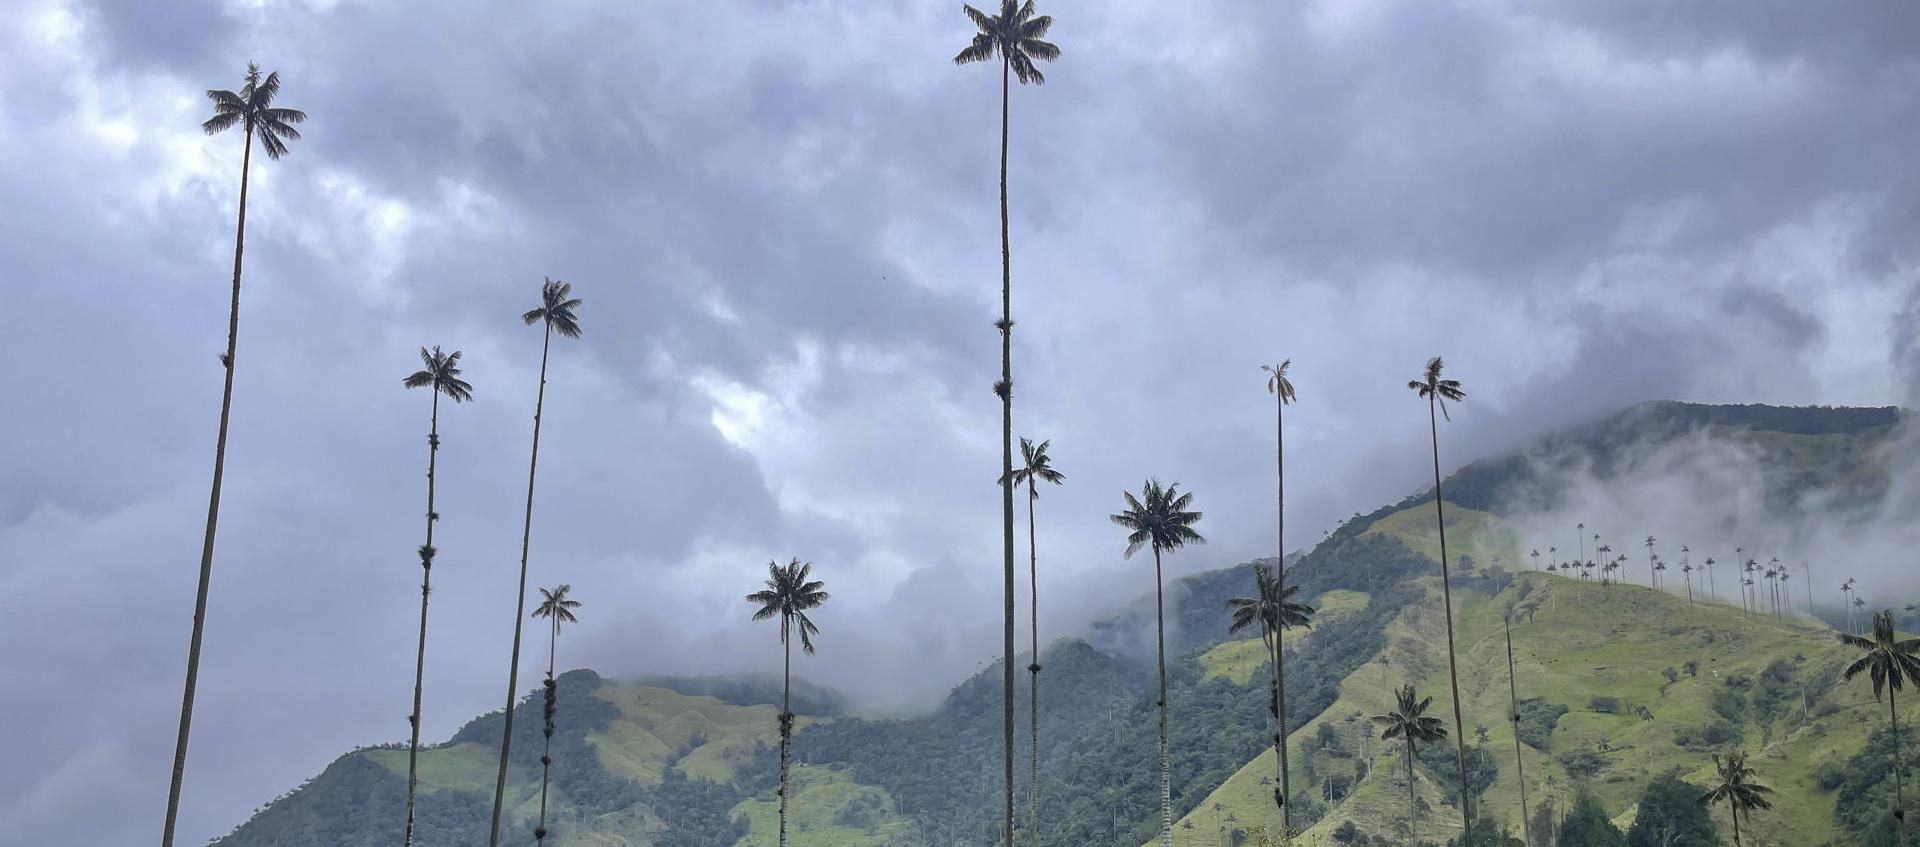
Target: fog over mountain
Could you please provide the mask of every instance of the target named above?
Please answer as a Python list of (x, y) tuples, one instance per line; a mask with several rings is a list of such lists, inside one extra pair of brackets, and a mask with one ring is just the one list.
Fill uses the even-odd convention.
[[(0, 843), (131, 844), (154, 837), (164, 804), (220, 386), (241, 139), (201, 134), (206, 88), (237, 88), (248, 59), (283, 75), (282, 102), (311, 114), (285, 160), (254, 163), (233, 432), (182, 832), (204, 840), (355, 744), (405, 737), (412, 655), (427, 397), (400, 388), (422, 344), (462, 350), (475, 402), (441, 410), (439, 530), (424, 735), (437, 740), (501, 700), (539, 338), (518, 320), (547, 276), (574, 283), (586, 336), (554, 348), (530, 579), (572, 583), (585, 604), (561, 660), (614, 676), (774, 669), (775, 638), (743, 601), (771, 558), (809, 558), (835, 594), (804, 675), (882, 711), (927, 705), (998, 651), (997, 347), (996, 80), (948, 61), (973, 30), (952, 4), (723, 2), (611, 6), (327, 0), (17, 0), (0, 13), (0, 288), (10, 319), (0, 337), (0, 628), (13, 765), (0, 773)], [(1150, 473), (1195, 491), (1211, 544), (1170, 558), (1175, 574), (1271, 554), (1271, 403), (1257, 365), (1291, 357), (1302, 402), (1289, 410), (1289, 547), (1307, 547), (1346, 515), (1398, 499), (1428, 480), (1424, 411), (1403, 387), (1437, 353), (1470, 394), (1440, 434), (1448, 467), (1642, 400), (1917, 406), (1920, 194), (1920, 8), (1908, 2), (1614, 3), (1549, 9), (1516, 0), (1159, 3), (1046, 2), (1064, 56), (1012, 99), (1016, 431), (1053, 441), (1068, 482), (1040, 499), (1043, 637), (1080, 630), (1153, 586), (1105, 517)], [(1882, 591), (1913, 536), (1910, 449), (1895, 449), (1896, 495), (1864, 524), (1744, 525), (1740, 456), (1683, 452), (1654, 462), (1640, 489), (1583, 492), (1540, 523), (1628, 525), (1808, 551), (1830, 595), (1845, 572)]]

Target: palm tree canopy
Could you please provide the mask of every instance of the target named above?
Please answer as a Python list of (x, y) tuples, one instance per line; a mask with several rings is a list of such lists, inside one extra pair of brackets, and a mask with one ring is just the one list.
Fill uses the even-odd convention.
[(964, 11), (979, 30), (970, 43), (953, 58), (956, 65), (987, 61), (998, 55), (1004, 59), (1022, 84), (1045, 84), (1044, 74), (1033, 64), (1033, 60), (1053, 61), (1061, 54), (1058, 46), (1043, 40), (1053, 23), (1050, 15), (1035, 16), (1034, 1), (1003, 0), (999, 15), (990, 16), (969, 5), (963, 5)]
[(1149, 479), (1144, 483), (1141, 496), (1137, 498), (1130, 492), (1122, 492), (1128, 507), (1124, 512), (1109, 516), (1112, 523), (1130, 530), (1124, 555), (1127, 559), (1144, 547), (1151, 546), (1156, 553), (1170, 551), (1191, 544), (1205, 544), (1205, 538), (1191, 527), (1203, 517), (1201, 512), (1188, 510), (1193, 494), (1178, 492), (1178, 482), (1163, 488), (1156, 479)]
[(1058, 485), (1063, 483), (1064, 475), (1053, 467), (1049, 453), (1050, 440), (1045, 440), (1036, 445), (1029, 439), (1023, 437), (1020, 443), (1023, 460), (1021, 466), (1010, 470), (1000, 480), (1001, 485), (1010, 483), (1015, 486), (1029, 485), (1031, 498), (1038, 499), (1038, 488), (1028, 484), (1034, 481), (1044, 481)]
[(1407, 738), (1410, 743), (1436, 741), (1447, 737), (1447, 731), (1439, 718), (1425, 715), (1432, 702), (1432, 697), (1419, 698), (1413, 685), (1408, 683), (1396, 691), (1396, 708), (1387, 714), (1374, 716), (1374, 722), (1386, 728), (1381, 734), (1381, 739)]
[(297, 140), (302, 137), (293, 125), (301, 123), (306, 119), (305, 113), (299, 110), (272, 106), (273, 101), (279, 90), (278, 72), (269, 73), (263, 78), (257, 64), (249, 62), (244, 86), (238, 92), (212, 89), (205, 93), (214, 105), (214, 115), (202, 123), (202, 130), (209, 136), (238, 125), (257, 136), (268, 156), (276, 160), (287, 152), (286, 140)]
[(471, 400), (471, 385), (458, 377), (462, 370), (457, 366), (462, 351), (455, 351), (450, 354), (443, 353), (440, 347), (436, 345), (430, 351), (424, 347), (419, 351), (424, 368), (404, 378), (403, 383), (407, 388), (430, 387), (435, 391), (446, 396), (456, 402)]
[(571, 610), (581, 607), (581, 603), (567, 597), (571, 589), (570, 584), (562, 584), (551, 590), (544, 588), (539, 589), (543, 597), (542, 601), (530, 616), (536, 618), (554, 618), (556, 632), (561, 623), (574, 623), (578, 620)]
[(1890, 688), (1895, 692), (1900, 691), (1906, 681), (1920, 687), (1920, 638), (1898, 639), (1892, 610), (1883, 610), (1874, 614), (1873, 631), (1871, 638), (1842, 633), (1838, 636), (1842, 643), (1865, 650), (1866, 654), (1844, 669), (1843, 678), (1849, 681), (1864, 671), (1870, 675), (1876, 700), (1881, 697), (1883, 690)]
[(1289, 378), (1287, 372), (1290, 365), (1290, 358), (1276, 366), (1262, 365), (1262, 370), (1270, 374), (1267, 384), (1267, 390), (1271, 393), (1277, 394), (1284, 405), (1294, 402), (1296, 396), (1294, 387)]
[(1757, 774), (1755, 770), (1747, 766), (1745, 751), (1729, 753), (1724, 760), (1719, 754), (1714, 754), (1713, 758), (1717, 772), (1715, 785), (1700, 798), (1703, 804), (1729, 802), (1740, 812), (1756, 809), (1764, 810), (1772, 808), (1771, 803), (1762, 796), (1773, 792), (1771, 788), (1753, 781)]
[(1267, 632), (1276, 632), (1295, 627), (1310, 628), (1309, 618), (1315, 611), (1314, 607), (1291, 599), (1299, 590), (1299, 585), (1289, 585), (1279, 591), (1279, 579), (1274, 569), (1262, 564), (1254, 567), (1257, 591), (1255, 597), (1238, 597), (1229, 599), (1225, 604), (1232, 614), (1229, 633), (1236, 633), (1258, 623), (1264, 623)]
[(1450, 415), (1446, 405), (1448, 401), (1458, 402), (1463, 400), (1465, 395), (1458, 380), (1441, 378), (1444, 365), (1442, 357), (1436, 356), (1431, 358), (1427, 364), (1422, 378), (1409, 381), (1408, 388), (1414, 391), (1422, 399), (1429, 399), (1438, 403), (1442, 415), (1450, 421)]
[[(808, 617), (806, 611), (817, 608), (829, 599), (823, 582), (811, 579), (811, 563), (802, 563), (797, 557), (785, 565), (769, 560), (769, 578), (765, 581), (766, 589), (746, 596), (747, 601), (762, 605), (752, 616), (752, 620), (762, 620), (778, 616), (785, 622), (791, 622), (799, 631), (804, 652), (811, 654), (816, 652), (811, 638), (818, 633), (818, 629)], [(789, 627), (783, 626), (781, 632), (781, 644), (787, 643)]]
[(523, 323), (530, 325), (544, 321), (556, 332), (568, 338), (578, 338), (582, 332), (573, 311), (584, 301), (571, 297), (571, 283), (545, 278), (543, 285), (541, 306), (526, 312), (522, 315)]

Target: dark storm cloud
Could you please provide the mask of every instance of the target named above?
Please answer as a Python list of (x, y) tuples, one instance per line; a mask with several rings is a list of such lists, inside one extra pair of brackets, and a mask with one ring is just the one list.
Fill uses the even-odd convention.
[[(428, 661), (427, 736), (439, 738), (501, 698), (539, 333), (516, 320), (547, 275), (575, 283), (587, 337), (555, 342), (531, 580), (574, 583), (587, 606), (562, 655), (612, 674), (768, 668), (773, 638), (741, 613), (769, 558), (811, 558), (836, 594), (810, 674), (883, 709), (922, 705), (994, 654), (998, 592), (996, 245), (997, 86), (989, 69), (950, 66), (968, 25), (946, 5), (714, 3), (653, 8), (327, 2), (171, 4), (29, 0), (0, 15), (0, 193), (0, 275), (11, 316), (0, 346), (8, 408), (0, 444), (0, 631), (12, 674), (0, 711), (38, 726), (0, 780), (0, 817), (27, 843), (139, 843), (159, 819), (214, 426), (240, 138), (200, 136), (201, 89), (236, 86), (247, 58), (284, 73), (284, 101), (314, 115), (289, 159), (255, 163), (234, 432), (186, 807), (188, 838), (216, 835), (350, 746), (403, 735), (427, 397), (398, 388), (422, 343), (464, 349), (475, 402), (442, 410), (440, 557)], [(1152, 586), (1104, 519), (1147, 474), (1193, 488), (1213, 544), (1170, 561), (1177, 574), (1271, 553), (1270, 405), (1257, 364), (1292, 357), (1302, 402), (1289, 411), (1289, 546), (1424, 484), (1425, 411), (1402, 386), (1437, 352), (1471, 392), (1442, 437), (1448, 463), (1507, 448), (1518, 438), (1648, 398), (1872, 404), (1909, 396), (1915, 255), (1916, 20), (1909, 4), (1685, 6), (1393, 2), (1193, 4), (1178, 17), (1150, 4), (1053, 4), (1064, 54), (1043, 88), (1015, 88), (1011, 160), (1019, 433), (1050, 439), (1069, 483), (1041, 497), (1043, 638), (1068, 634)]]

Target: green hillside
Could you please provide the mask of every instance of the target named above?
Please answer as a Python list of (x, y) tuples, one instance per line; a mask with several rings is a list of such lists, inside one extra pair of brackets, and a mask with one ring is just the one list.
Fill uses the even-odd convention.
[[(1599, 482), (1640, 469), (1664, 450), (1733, 446), (1761, 468), (1765, 509), (1784, 518), (1825, 503), (1837, 522), (1874, 507), (1889, 490), (1887, 451), (1907, 413), (1890, 409), (1796, 409), (1656, 403), (1540, 437), (1515, 453), (1473, 461), (1445, 481), (1464, 715), (1481, 813), (1519, 832), (1521, 811), (1501, 621), (1511, 613), (1528, 800), (1565, 811), (1575, 791), (1591, 792), (1624, 829), (1643, 788), (1664, 771), (1704, 783), (1714, 751), (1749, 750), (1778, 807), (1757, 815), (1744, 843), (1761, 847), (1892, 847), (1884, 814), (1890, 787), (1884, 715), (1865, 684), (1836, 682), (1847, 651), (1818, 622), (1761, 618), (1632, 585), (1603, 585), (1535, 570), (1510, 519), (1562, 497), (1557, 468), (1575, 467)], [(1311, 845), (1405, 845), (1408, 796), (1402, 748), (1375, 738), (1370, 717), (1388, 710), (1393, 687), (1413, 681), (1452, 728), (1431, 491), (1341, 523), (1316, 547), (1287, 557), (1288, 582), (1320, 610), (1310, 630), (1288, 634), (1286, 662), (1295, 819)], [(554, 846), (759, 847), (775, 843), (777, 676), (610, 681), (578, 670), (563, 676), (549, 819)], [(1000, 664), (961, 681), (933, 712), (895, 720), (847, 717), (838, 694), (799, 683), (791, 830), (797, 847), (994, 846), (1000, 783)], [(1151, 605), (1137, 604), (1044, 651), (1038, 829), (1019, 838), (1040, 847), (1147, 844), (1157, 832), (1156, 710), (1151, 689)], [(1228, 636), (1224, 602), (1252, 590), (1247, 563), (1183, 578), (1168, 593), (1173, 802), (1180, 846), (1252, 844), (1277, 827), (1267, 726), (1269, 671), (1257, 642)], [(225, 847), (389, 846), (398, 840), (404, 797), (406, 750), (380, 746), (349, 753), (215, 843)], [(429, 847), (484, 844), (502, 714), (483, 715), (423, 754), (418, 844)], [(1424, 748), (1414, 770), (1420, 840), (1440, 844), (1460, 831), (1452, 745)], [(508, 794), (512, 830), (529, 833), (538, 804), (539, 706), (530, 699), (518, 719)], [(1015, 760), (1029, 757), (1023, 720)], [(1028, 688), (1020, 685), (1015, 710), (1026, 715)]]
[[(1817, 788), (1816, 772), (1858, 751), (1885, 717), (1864, 683), (1837, 686), (1838, 672), (1851, 653), (1821, 626), (1744, 615), (1736, 606), (1689, 605), (1685, 599), (1638, 586), (1588, 583), (1543, 573), (1524, 573), (1498, 595), (1456, 592), (1461, 684), (1469, 735), (1482, 723), (1499, 773), (1485, 796), (1483, 811), (1520, 831), (1519, 806), (1501, 619), (1508, 609), (1534, 608), (1514, 626), (1516, 680), (1522, 697), (1568, 708), (1536, 747), (1523, 746), (1532, 803), (1544, 801), (1548, 776), (1554, 779), (1553, 797), (1564, 805), (1573, 786), (1587, 786), (1608, 808), (1626, 813), (1651, 776), (1676, 767), (1691, 781), (1705, 782), (1710, 770), (1706, 729), (1730, 728), (1778, 794), (1777, 807), (1746, 843), (1758, 845), (1814, 845), (1836, 840), (1835, 795)], [(1350, 819), (1362, 831), (1402, 839), (1408, 804), (1401, 747), (1363, 737), (1368, 717), (1391, 710), (1392, 688), (1408, 680), (1436, 701), (1435, 713), (1450, 715), (1437, 580), (1431, 580), (1431, 603), (1408, 607), (1389, 627), (1389, 647), (1367, 668), (1344, 680), (1335, 704), (1291, 735), (1296, 771), (1309, 786), (1331, 780), (1341, 794), (1307, 836), (1326, 836)], [(1247, 764), (1179, 823), (1176, 844), (1215, 845), (1219, 829), (1274, 823), (1270, 778), (1274, 765), (1270, 752)], [(1422, 838), (1458, 837), (1459, 813), (1437, 781), (1453, 778), (1421, 764), (1416, 767), (1420, 797), (1433, 808), (1419, 822)]]
[[(548, 820), (554, 847), (771, 844), (775, 826), (764, 810), (773, 808), (777, 707), (763, 703), (741, 705), (652, 685), (605, 681), (588, 670), (563, 675)], [(403, 815), (407, 750), (384, 746), (349, 753), (301, 789), (277, 801), (217, 845), (385, 845), (398, 839)], [(426, 845), (484, 843), (497, 765), (499, 714), (471, 722), (446, 743), (421, 752), (421, 786), (416, 843)], [(840, 769), (802, 768), (796, 772), (794, 804), (805, 811), (793, 829), (798, 845), (910, 845), (911, 823), (894, 815), (892, 799), (881, 789), (856, 784)], [(540, 739), (537, 701), (529, 700), (518, 718), (508, 788), (511, 830), (531, 832), (538, 813)], [(802, 729), (834, 718), (803, 716), (797, 722)], [(752, 699), (752, 693), (735, 690), (731, 699)]]

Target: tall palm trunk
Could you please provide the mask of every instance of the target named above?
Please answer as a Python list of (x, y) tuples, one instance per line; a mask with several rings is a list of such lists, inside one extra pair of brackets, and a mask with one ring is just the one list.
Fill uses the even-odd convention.
[(422, 716), (424, 653), (427, 632), (431, 566), (437, 551), (433, 544), (433, 535), (438, 516), (435, 507), (437, 451), (439, 444), (437, 433), (437, 407), (440, 390), (439, 385), (429, 385), (433, 393), (431, 403), (427, 505), (425, 541), (419, 552), (423, 572), (421, 592), (420, 622), (416, 658), (416, 674), (410, 725), (407, 796), (403, 844), (411, 846), (415, 815), (415, 801), (417, 786), (417, 764)]
[(1909, 845), (1905, 812), (1903, 777), (1901, 773), (1902, 763), (1900, 752), (1900, 741), (1896, 702), (1898, 687), (1888, 685), (1891, 733), (1893, 740), (1893, 773), (1896, 786), (1896, 802), (1895, 817), (1899, 827), (1901, 845)]
[(518, 592), (514, 615), (514, 634), (512, 644), (509, 679), (506, 697), (505, 718), (489, 836), (489, 847), (498, 847), (500, 824), (509, 759), (517, 689), (517, 677), (524, 613), (526, 580), (537, 461), (552, 324), (550, 319), (545, 323), (542, 357), (536, 405), (523, 533)]
[(229, 334), (224, 359), (225, 377), (209, 506), (204, 536), (181, 712), (161, 846), (170, 847), (173, 843), (188, 748), (218, 519), (233, 390), (248, 183), (253, 128), (250, 121), (246, 127), (229, 318)]
[[(1284, 625), (1275, 628), (1270, 646), (1272, 651), (1274, 700), (1273, 705), (1275, 733), (1273, 740), (1279, 769), (1280, 783), (1275, 799), (1282, 816), (1282, 844), (1290, 843), (1293, 832), (1291, 817), (1290, 771), (1286, 745), (1288, 734), (1285, 711), (1284, 666)], [(1276, 602), (1284, 602), (1285, 549), (1284, 540), (1284, 428), (1283, 413), (1286, 395), (1276, 389), (1276, 462), (1277, 472), (1276, 505), (1277, 517)]]
[(1166, 676), (1164, 633), (1164, 597), (1160, 551), (1156, 545), (1154, 552), (1155, 556), (1158, 681), (1160, 783), (1160, 800), (1162, 827), (1161, 834), (1163, 847), (1173, 847), (1170, 793), (1169, 710)]
[[(1269, 680), (1269, 733), (1276, 752), (1274, 800), (1283, 820), (1283, 844), (1290, 836), (1289, 815), (1286, 800), (1288, 795), (1286, 763), (1283, 754), (1286, 735), (1281, 723), (1281, 710), (1277, 681)], [(1262, 627), (1262, 639), (1272, 669), (1277, 677), (1279, 672), (1278, 657), (1280, 649), (1276, 633), (1263, 620)]]
[(1417, 831), (1417, 798), (1414, 763), (1414, 751), (1412, 738), (1407, 738), (1405, 746), (1407, 769), (1409, 801), (1409, 844), (1418, 844)]
[(1511, 636), (1510, 621), (1502, 621), (1505, 629), (1510, 690), (1510, 720), (1514, 733), (1516, 756), (1516, 777), (1520, 788), (1523, 832), (1523, 845), (1531, 847), (1532, 842), (1529, 806), (1527, 796), (1522, 745), (1518, 731), (1519, 717), (1517, 702), (1517, 686)]
[(783, 690), (782, 712), (779, 718), (780, 741), (779, 812), (778, 847), (788, 847), (788, 812), (790, 792), (789, 776), (791, 735), (794, 719), (790, 705), (791, 665), (791, 647), (789, 639), (791, 616), (782, 615), (782, 641), (784, 649)]
[(1035, 503), (1037, 496), (1034, 480), (1029, 476), (1029, 541), (1030, 563), (1030, 608), (1031, 660), (1028, 667), (1030, 678), (1030, 764), (1028, 803), (1029, 807), (1028, 824), (1031, 843), (1039, 844), (1037, 824), (1038, 818), (1038, 714), (1039, 710), (1038, 675), (1041, 670), (1037, 623), (1037, 555), (1035, 521)]
[(1444, 522), (1444, 514), (1437, 443), (1437, 417), (1434, 398), (1430, 395), (1430, 427), (1435, 485), (1435, 500), (1438, 524), (1443, 582), (1443, 601), (1445, 606), (1451, 694), (1454, 709), (1455, 735), (1458, 758), (1458, 771), (1464, 829), (1461, 844), (1471, 844), (1471, 794), (1468, 783), (1464, 748), (1465, 742), (1458, 680), (1456, 651), (1451, 607), (1450, 580)]
[(1729, 797), (1729, 805), (1732, 818), (1733, 835), (1735, 847), (1740, 847), (1741, 841), (1739, 823), (1740, 812), (1739, 808), (1733, 799)]
[(557, 614), (550, 617), (550, 639), (549, 666), (544, 684), (543, 731), (542, 777), (539, 818), (535, 831), (537, 844), (543, 844), (547, 831), (545, 826), (551, 758), (551, 739), (555, 731), (555, 718), (557, 707), (557, 682), (555, 675), (558, 625), (560, 618)]
[(1015, 647), (1015, 575), (1013, 485), (1010, 475), (1012, 464), (1012, 425), (1011, 334), (1013, 325), (1010, 312), (1010, 248), (1007, 182), (1010, 62), (1003, 56), (1003, 111), (1000, 166), (1000, 213), (1003, 262), (1002, 313), (998, 328), (1002, 338), (1002, 375), (998, 388), (1003, 410), (1002, 494), (1003, 520), (1004, 598), (1003, 738), (1004, 746), (1004, 843), (1012, 847), (1014, 834), (1014, 695), (1015, 675), (1012, 663)]

